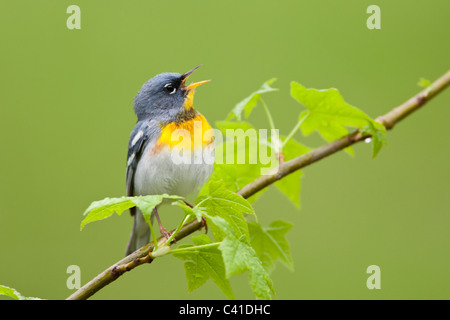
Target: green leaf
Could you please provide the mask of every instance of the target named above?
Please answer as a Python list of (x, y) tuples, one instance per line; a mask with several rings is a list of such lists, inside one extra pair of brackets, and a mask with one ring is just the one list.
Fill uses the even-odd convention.
[(292, 228), (292, 224), (280, 220), (272, 222), (267, 228), (262, 228), (260, 224), (253, 222), (249, 223), (249, 228), (252, 246), (268, 272), (273, 270), (276, 260), (280, 259), (292, 272), (293, 268), (293, 263), (289, 244), (285, 238), (285, 234)]
[(115, 212), (119, 215), (121, 215), (123, 211), (135, 206), (132, 200), (131, 201), (132, 197), (123, 197), (119, 198), (106, 198), (99, 201), (95, 201), (88, 207), (84, 213), (85, 217), (81, 223), (80, 230), (84, 228), (86, 224), (96, 221), (105, 219), (111, 216)]
[(358, 127), (362, 127), (372, 120), (362, 111), (345, 102), (338, 90), (333, 88), (324, 90), (309, 89), (296, 82), (291, 82), (291, 93), (292, 97), (304, 105), (308, 109), (309, 114), (302, 124), (302, 130), (305, 134), (309, 134), (316, 130), (325, 137), (329, 132), (334, 133), (334, 129), (340, 131), (347, 126)]
[(182, 197), (173, 195), (164, 194), (162, 195), (158, 195), (140, 196), (132, 198), (133, 203), (139, 208), (142, 213), (145, 220), (150, 225), (150, 218), (154, 208), (163, 202), (163, 200), (178, 200), (183, 199)]
[(216, 128), (220, 130), (225, 136), (226, 134), (226, 130), (229, 129), (235, 130), (242, 129), (243, 131), (247, 131), (249, 129), (255, 129), (249, 122), (243, 121), (219, 121), (215, 123)]
[(150, 223), (150, 216), (154, 207), (160, 204), (165, 199), (177, 200), (182, 198), (178, 196), (170, 196), (166, 194), (162, 195), (155, 195), (131, 197), (110, 198), (106, 198), (102, 200), (93, 202), (86, 210), (84, 213), (85, 217), (81, 223), (80, 230), (84, 228), (87, 223), (105, 219), (116, 213), (120, 215), (126, 210), (136, 206), (140, 209), (147, 223)]
[(368, 124), (368, 125), (361, 129), (362, 134), (367, 134), (371, 135), (371, 138), (373, 146), (372, 158), (375, 158), (377, 156), (383, 145), (387, 144), (386, 133), (386, 128), (380, 123), (376, 122), (372, 122)]
[[(291, 96), (305, 106), (308, 110), (301, 114), (301, 117), (307, 115), (300, 127), (304, 135), (308, 135), (317, 130), (324, 139), (330, 142), (348, 134), (347, 127), (362, 128), (370, 124), (377, 130), (381, 129), (374, 120), (362, 111), (355, 107), (345, 102), (338, 90), (333, 88), (324, 90), (309, 89), (296, 82), (291, 82)], [(350, 147), (345, 150), (353, 155), (353, 151)]]
[(249, 242), (249, 238), (244, 235), (242, 235), (238, 238), (233, 228), (225, 220), (220, 217), (214, 216), (216, 217), (209, 217), (210, 221), (222, 230), (226, 236), (225, 237), (219, 247), (222, 252), (223, 260), (225, 265), (226, 275), (228, 279), (231, 275), (238, 274), (248, 271), (249, 275), (249, 283), (251, 288), (257, 299), (271, 299), (271, 293), (274, 294), (274, 290), (272, 280)]
[(425, 88), (431, 86), (431, 81), (428, 81), (430, 80), (424, 78), (420, 78), (420, 79), (417, 84), (419, 86)]
[[(303, 173), (300, 169), (283, 178), (275, 182), (275, 186), (300, 210), (300, 201), (301, 179)], [(292, 138), (288, 140), (288, 141), (283, 148), (282, 152), (285, 159), (285, 161), (291, 160), (297, 157), (307, 153), (311, 151), (311, 149), (301, 144)], [(282, 137), (283, 141), (286, 138)]]
[(301, 170), (297, 170), (280, 180), (275, 183), (275, 187), (292, 202), (297, 209), (301, 208), (300, 198), (301, 186), (301, 177), (303, 176), (303, 172)]
[(179, 201), (171, 203), (174, 205), (176, 205), (182, 208), (185, 213), (185, 214), (190, 215), (196, 218), (198, 222), (199, 221), (200, 221), (205, 214), (206, 213), (205, 208), (196, 206), (192, 208), (188, 206), (183, 202)]
[(250, 236), (247, 223), (241, 213), (254, 214), (252, 206), (242, 197), (226, 189), (221, 182), (210, 181), (207, 185), (202, 196), (197, 199), (197, 206), (205, 207), (207, 212), (203, 214), (207, 219), (208, 225), (213, 232), (216, 241), (222, 241), (219, 247), (223, 257), (227, 278), (234, 274), (241, 273), (248, 270), (250, 285), (255, 295), (259, 299), (270, 299), (273, 292), (274, 292), (272, 282), (262, 263), (259, 259), (254, 250), (250, 244)]
[(1, 285), (0, 286), (0, 295), (4, 295), (12, 298), (16, 300), (41, 300), (40, 298), (30, 297), (26, 297), (24, 296), (16, 290), (16, 289)]
[[(241, 189), (246, 185), (261, 176), (261, 165), (257, 164), (219, 164), (215, 163), (214, 170), (210, 178), (210, 182), (211, 181), (221, 182), (225, 188), (233, 192), (236, 192)], [(252, 203), (266, 191), (268, 191), (265, 189), (259, 192), (248, 199), (249, 202)], [(200, 195), (206, 191), (202, 189)]]
[(224, 135), (224, 141), (216, 141), (216, 155), (215, 162), (219, 164), (228, 164), (238, 166), (261, 166), (259, 155), (259, 148), (263, 147), (267, 149), (267, 143), (266, 139), (261, 139), (259, 136), (259, 131), (254, 128), (247, 122), (236, 122), (231, 121), (227, 122), (223, 122), (220, 127)]
[(254, 214), (254, 210), (252, 206), (241, 196), (235, 193), (228, 190), (219, 182), (212, 181), (208, 183), (209, 191), (208, 196), (203, 199), (199, 199), (205, 207), (209, 207), (214, 209), (214, 206), (221, 206), (230, 208), (245, 213), (250, 214)]
[[(221, 181), (225, 187), (229, 190), (233, 192), (237, 192), (244, 184), (239, 182), (239, 177), (237, 171), (238, 171), (237, 167), (233, 165), (219, 164), (215, 164), (213, 172), (210, 177), (210, 181), (215, 181), (219, 182)], [(205, 192), (202, 188), (200, 195)]]
[(0, 285), (0, 295), (5, 295), (17, 300), (24, 300), (20, 298), (23, 296), (18, 292), (15, 289)]
[[(311, 151), (312, 149), (302, 144), (295, 140), (295, 139), (291, 138), (284, 146), (282, 150), (283, 155), (286, 161), (291, 160), (297, 157), (307, 153)], [(282, 137), (282, 141), (284, 141), (286, 137)]]
[(226, 120), (230, 120), (234, 118), (238, 120), (242, 120), (242, 113), (244, 110), (246, 119), (250, 114), (253, 109), (261, 99), (261, 95), (268, 92), (277, 91), (278, 89), (271, 87), (271, 84), (277, 80), (273, 78), (264, 83), (259, 90), (256, 91), (236, 105), (228, 116)]
[[(200, 247), (195, 250), (189, 250), (182, 252), (174, 253), (174, 256), (184, 261), (186, 261), (184, 265), (188, 286), (188, 291), (191, 292), (198, 288), (211, 278), (213, 281), (229, 299), (235, 299), (232, 289), (228, 280), (225, 275), (225, 266), (223, 260), (221, 251), (216, 247), (208, 247), (204, 248)], [(199, 246), (212, 243), (212, 242), (207, 235), (201, 235), (192, 238), (194, 245), (180, 245), (177, 250), (185, 248), (195, 248), (195, 246)]]
[[(201, 207), (205, 208), (209, 216), (215, 217), (216, 216), (221, 218), (228, 222), (238, 236), (243, 235), (249, 237), (248, 227), (243, 215), (244, 214), (254, 214), (253, 208), (248, 201), (239, 195), (226, 189), (222, 183), (217, 181), (209, 181), (205, 188), (202, 190), (202, 194), (198, 197), (196, 207)], [(210, 226), (216, 241), (221, 241), (224, 236), (223, 232), (218, 227)]]
[[(225, 141), (222, 143), (216, 141), (216, 159), (213, 173), (209, 179), (213, 181), (220, 181), (231, 191), (235, 192), (262, 175), (278, 164), (277, 156), (277, 152), (273, 147), (270, 140), (264, 137), (260, 137), (258, 131), (247, 122), (243, 121), (223, 121), (218, 124), (219, 129), (225, 134)], [(265, 190), (247, 199), (252, 202), (258, 197), (262, 195)], [(234, 130), (229, 132), (226, 136), (227, 130)]]

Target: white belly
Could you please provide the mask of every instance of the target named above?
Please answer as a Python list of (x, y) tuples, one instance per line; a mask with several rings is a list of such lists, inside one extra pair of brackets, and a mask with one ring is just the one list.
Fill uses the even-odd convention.
[(214, 143), (211, 143), (207, 146), (198, 149), (189, 156), (185, 154), (184, 158), (177, 157), (173, 150), (166, 147), (157, 153), (153, 153), (154, 144), (149, 143), (144, 151), (142, 156), (136, 169), (134, 180), (134, 189), (136, 195), (143, 195), (162, 194), (177, 195), (185, 197), (191, 194), (196, 194), (212, 173), (214, 160)]

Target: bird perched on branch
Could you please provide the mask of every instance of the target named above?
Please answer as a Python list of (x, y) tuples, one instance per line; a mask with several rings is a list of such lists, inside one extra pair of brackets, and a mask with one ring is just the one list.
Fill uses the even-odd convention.
[[(207, 121), (199, 112), (194, 109), (193, 102), (194, 92), (197, 87), (209, 81), (202, 81), (186, 85), (187, 79), (197, 67), (183, 74), (175, 73), (162, 73), (145, 82), (134, 100), (134, 110), (137, 116), (137, 122), (129, 138), (126, 176), (127, 196), (170, 194), (184, 197), (196, 192), (208, 179), (213, 169), (214, 157), (214, 143), (211, 128)], [(139, 209), (135, 207), (129, 210), (134, 219), (133, 228), (126, 251), (127, 255), (150, 242), (150, 229)], [(151, 223), (156, 218), (162, 235), (168, 238), (171, 234), (162, 226), (157, 207), (151, 216)]]

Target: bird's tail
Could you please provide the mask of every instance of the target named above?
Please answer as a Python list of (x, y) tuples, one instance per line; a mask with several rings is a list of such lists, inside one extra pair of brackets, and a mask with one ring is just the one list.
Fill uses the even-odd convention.
[[(134, 217), (133, 227), (128, 244), (126, 250), (126, 256), (130, 254), (150, 242), (151, 234), (150, 229), (141, 212), (137, 207)], [(154, 219), (154, 214), (152, 214), (150, 219), (152, 224)]]

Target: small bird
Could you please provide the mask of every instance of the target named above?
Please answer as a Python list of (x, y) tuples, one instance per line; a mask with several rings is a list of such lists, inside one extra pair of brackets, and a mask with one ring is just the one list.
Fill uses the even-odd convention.
[[(126, 175), (127, 196), (170, 194), (185, 197), (191, 194), (195, 194), (208, 179), (212, 172), (214, 161), (214, 141), (211, 128), (204, 116), (193, 108), (194, 89), (210, 80), (202, 81), (186, 85), (187, 78), (200, 66), (183, 74), (175, 73), (161, 73), (144, 83), (134, 100), (134, 110), (137, 116), (137, 122), (129, 138)], [(139, 209), (135, 207), (129, 210), (134, 219), (133, 228), (126, 251), (126, 256), (150, 242), (150, 229)], [(156, 216), (161, 234), (167, 238), (171, 234), (162, 226), (157, 207), (151, 216), (151, 224)], [(201, 134), (200, 141), (197, 135)]]

